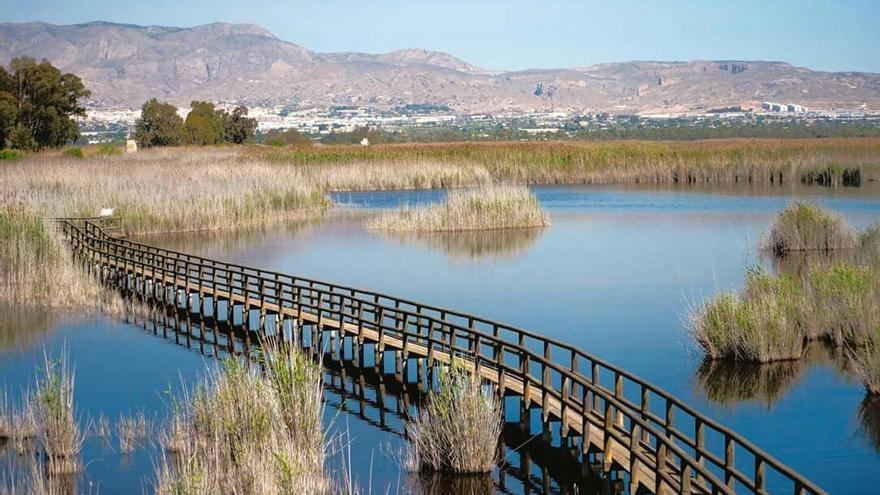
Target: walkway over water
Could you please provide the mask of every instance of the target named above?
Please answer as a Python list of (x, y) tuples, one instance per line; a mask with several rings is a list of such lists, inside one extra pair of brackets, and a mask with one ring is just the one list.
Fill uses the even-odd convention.
[(743, 438), (646, 381), (567, 344), (528, 331), (483, 318), (368, 291), (231, 264), (145, 245), (111, 235), (93, 220), (70, 220), (59, 222), (73, 250), (89, 271), (153, 302), (169, 304), (243, 328), (246, 346), (253, 332), (289, 339), (315, 353), (326, 348), (327, 339), (334, 355), (347, 341), (357, 357), (371, 352), (377, 365), (390, 359), (399, 378), (405, 380), (412, 375), (431, 384), (434, 369), (456, 357), (491, 385), (498, 396), (520, 396), (521, 418), (529, 418), (531, 409), (538, 409), (546, 432), (552, 423), (559, 423), (559, 435), (583, 454), (600, 456), (605, 470), (624, 470), (630, 474), (630, 491), (693, 493), (767, 493), (822, 494), (826, 492)]

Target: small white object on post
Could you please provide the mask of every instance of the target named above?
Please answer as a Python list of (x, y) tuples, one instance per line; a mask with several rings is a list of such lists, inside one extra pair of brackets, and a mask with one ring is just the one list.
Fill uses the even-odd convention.
[(114, 208), (102, 208), (99, 212), (99, 217), (104, 218), (108, 217), (112, 217), (114, 212)]

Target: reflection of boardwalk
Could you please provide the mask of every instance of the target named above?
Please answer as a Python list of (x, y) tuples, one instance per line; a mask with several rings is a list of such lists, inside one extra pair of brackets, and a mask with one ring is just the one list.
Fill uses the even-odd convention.
[[(494, 490), (498, 493), (546, 494), (550, 493), (573, 494), (610, 493), (618, 491), (613, 487), (623, 482), (606, 479), (598, 475), (599, 465), (592, 466), (585, 473), (578, 459), (567, 446), (553, 446), (542, 440), (540, 432), (534, 435), (519, 422), (506, 424), (503, 435), (504, 445), (513, 450), (508, 451), (493, 480)], [(344, 411), (373, 428), (401, 437), (405, 437), (405, 420), (420, 412), (426, 396), (417, 383), (405, 383), (372, 367), (358, 367), (352, 359), (333, 360), (331, 355), (326, 354), (320, 359), (328, 373), (323, 382), (326, 404), (336, 410)], [(165, 339), (209, 357), (219, 358), (243, 350), (241, 343), (229, 341), (241, 339), (243, 334), (211, 318), (187, 318), (186, 313), (163, 307), (137, 304), (126, 315), (128, 323), (143, 328), (145, 332)], [(407, 481), (414, 484), (420, 481), (415, 477)]]
[(398, 378), (410, 378), (426, 387), (433, 382), (433, 370), (457, 358), (487, 382), (500, 397), (518, 396), (520, 416), (539, 410), (542, 425), (548, 432), (558, 423), (560, 438), (575, 446), (583, 463), (593, 455), (600, 457), (603, 469), (628, 471), (630, 491), (717, 493), (753, 492), (825, 493), (819, 488), (732, 431), (707, 418), (659, 388), (574, 347), (534, 333), (478, 317), (375, 293), (202, 258), (140, 244), (111, 236), (93, 222), (62, 221), (63, 230), (85, 266), (101, 278), (152, 300), (181, 307), (189, 315), (207, 316), (241, 328), (244, 346), (250, 345), (253, 333), (277, 335), (318, 353), (328, 348), (333, 356), (344, 348), (359, 359), (358, 366), (391, 366)]

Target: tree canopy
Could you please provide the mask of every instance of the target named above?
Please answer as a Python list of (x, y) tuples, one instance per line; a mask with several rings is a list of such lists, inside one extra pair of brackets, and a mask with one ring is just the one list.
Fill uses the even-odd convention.
[(91, 95), (78, 76), (68, 73), (63, 73), (47, 61), (37, 62), (33, 58), (23, 57), (14, 59), (9, 64), (10, 71), (0, 67), (0, 147), (6, 146), (7, 140), (14, 148), (35, 150), (45, 147), (58, 147), (76, 139), (80, 133), (75, 117), (85, 116), (85, 109), (79, 101)]
[(224, 141), (238, 144), (242, 144), (253, 139), (257, 127), (257, 123), (255, 119), (247, 117), (248, 113), (248, 109), (242, 106), (238, 106), (230, 113), (221, 110), (221, 114), (224, 124)]
[(177, 108), (172, 104), (160, 102), (154, 98), (142, 105), (141, 116), (137, 121), (135, 127), (135, 138), (141, 147), (177, 145), (181, 144), (184, 121), (177, 113)]

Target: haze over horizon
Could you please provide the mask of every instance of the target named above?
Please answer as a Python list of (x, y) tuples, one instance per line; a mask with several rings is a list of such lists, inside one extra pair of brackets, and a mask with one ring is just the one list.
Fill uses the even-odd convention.
[(181, 5), (171, 0), (158, 0), (149, 4), (129, 1), (88, 0), (72, 3), (59, 0), (34, 0), (24, 4), (15, 0), (0, 0), (0, 22), (42, 21), (58, 24), (74, 24), (99, 20), (131, 24), (187, 27), (215, 22), (250, 23), (264, 27), (279, 38), (318, 52), (354, 52), (383, 53), (410, 47), (445, 52), (474, 65), (493, 70), (573, 67), (638, 60), (763, 60), (782, 61), (816, 70), (880, 73), (880, 32), (873, 23), (880, 15), (880, 3), (861, 0), (800, 2), (788, 0), (766, 4), (758, 1), (698, 3), (694, 2), (579, 2), (555, 0), (538, 4), (516, 0), (466, 0), (347, 2), (339, 0), (278, 3), (271, 0), (256, 0), (244, 5), (232, 0), (198, 0)]

